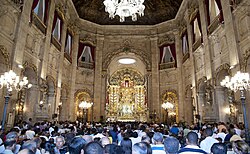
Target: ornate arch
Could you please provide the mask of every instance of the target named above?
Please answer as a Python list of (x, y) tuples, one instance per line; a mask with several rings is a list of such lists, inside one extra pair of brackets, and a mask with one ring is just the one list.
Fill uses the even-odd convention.
[(120, 83), (124, 78), (124, 77), (128, 77), (133, 81), (135, 85), (144, 85), (145, 83), (145, 79), (143, 75), (138, 71), (132, 68), (123, 68), (125, 69), (120, 69), (115, 72), (110, 76), (109, 80), (109, 84), (114, 85), (119, 85)]
[(173, 93), (176, 94), (176, 100), (178, 96), (177, 93), (177, 91), (173, 89), (169, 89), (164, 91), (163, 91), (161, 95), (162, 97), (163, 98), (165, 94), (169, 93)]
[(90, 34), (86, 34), (82, 37), (84, 38), (80, 38), (80, 42), (84, 44), (90, 45), (96, 47), (96, 41), (94, 37), (93, 38)]
[(161, 97), (163, 103), (165, 99), (166, 101), (168, 96), (169, 97), (173, 100), (174, 100), (175, 111), (176, 115), (176, 119), (177, 123), (179, 120), (179, 116), (178, 112), (179, 114), (179, 109), (178, 96), (176, 90), (172, 89), (168, 89), (170, 90), (166, 90), (166, 91), (162, 93), (162, 99)]
[(231, 76), (232, 74), (231, 75), (230, 65), (227, 63), (225, 63), (221, 65), (216, 69), (216, 74), (214, 80), (215, 85), (216, 85), (218, 78), (219, 75), (221, 71), (225, 70), (228, 74), (229, 75)]
[(175, 43), (175, 36), (172, 34), (167, 34), (169, 35), (165, 35), (159, 38), (158, 43), (158, 47), (160, 47), (167, 44), (171, 44)]
[(93, 99), (94, 98), (92, 93), (91, 90), (90, 90), (86, 88), (83, 89), (79, 89), (75, 92), (74, 97), (76, 102), (77, 97), (82, 93), (88, 93), (91, 99)]
[(0, 53), (2, 54), (5, 61), (6, 66), (7, 64), (8, 70), (10, 68), (9, 55), (8, 51), (7, 53), (7, 49), (4, 45), (0, 45)]
[(149, 55), (145, 53), (147, 53), (147, 52), (140, 49), (137, 49), (130, 45), (131, 44), (130, 41), (126, 40), (125, 40), (123, 44), (120, 48), (116, 49), (115, 49), (111, 52), (109, 52), (109, 53), (105, 55), (103, 63), (103, 70), (107, 70), (109, 65), (112, 60), (113, 59), (118, 56), (122, 53), (133, 53), (146, 65), (146, 69), (149, 70), (151, 70), (151, 63), (149, 59), (150, 59)]
[(56, 85), (56, 81), (53, 76), (49, 75), (46, 77), (46, 79), (47, 83), (49, 79), (50, 80), (53, 82), (54, 89), (54, 93), (56, 93), (56, 88), (57, 90)]
[(33, 63), (26, 61), (23, 63), (24, 70), (23, 68), (22, 73), (26, 70), (24, 69), (30, 67), (37, 75), (38, 73), (37, 68)]
[(203, 77), (199, 79), (197, 83), (198, 87), (198, 91), (200, 91), (200, 88), (201, 84), (207, 82), (207, 78), (208, 77), (204, 76)]

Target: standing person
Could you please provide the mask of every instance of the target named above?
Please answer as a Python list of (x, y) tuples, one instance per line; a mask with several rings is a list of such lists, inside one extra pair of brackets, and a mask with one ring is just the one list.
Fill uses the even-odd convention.
[(237, 140), (236, 142), (235, 140), (232, 144), (233, 150), (236, 154), (249, 154), (250, 149), (249, 145), (245, 142), (241, 140)]
[(134, 144), (132, 150), (132, 154), (152, 154), (152, 151), (149, 144), (145, 142), (141, 142)]
[(168, 137), (164, 140), (164, 147), (166, 154), (177, 154), (179, 149), (180, 144), (178, 140), (174, 137), (170, 137), (172, 136)]
[(226, 144), (222, 143), (214, 143), (212, 147), (211, 148), (211, 153), (214, 154), (227, 154), (227, 148)]
[(16, 140), (14, 139), (8, 139), (4, 142), (5, 150), (3, 151), (4, 152), (0, 154), (14, 154), (14, 152), (16, 145)]
[(63, 136), (59, 136), (57, 137), (56, 138), (56, 147), (54, 148), (55, 154), (61, 154), (65, 153), (61, 151), (63, 150), (64, 152), (63, 148), (64, 150), (64, 147), (65, 141)]
[(131, 154), (132, 152), (132, 143), (131, 139), (127, 138), (123, 138), (123, 139), (120, 144), (124, 152), (124, 154)]
[(213, 133), (212, 129), (210, 128), (206, 128), (204, 132), (204, 134), (206, 138), (202, 141), (201, 141), (200, 145), (201, 149), (202, 149), (208, 153), (212, 152), (210, 150), (213, 144), (215, 143), (219, 143), (219, 141), (212, 137)]
[(151, 144), (152, 154), (165, 154), (165, 152), (163, 142), (163, 135), (161, 133), (157, 132), (155, 132), (152, 139), (153, 139), (152, 141), (153, 143)]
[(208, 154), (198, 146), (198, 137), (197, 133), (193, 132), (189, 132), (187, 135), (187, 137), (186, 141), (187, 145), (183, 148), (178, 151), (179, 154)]
[(99, 142), (94, 141), (89, 143), (85, 146), (84, 150), (84, 154), (103, 154), (104, 152), (104, 148), (102, 146)]

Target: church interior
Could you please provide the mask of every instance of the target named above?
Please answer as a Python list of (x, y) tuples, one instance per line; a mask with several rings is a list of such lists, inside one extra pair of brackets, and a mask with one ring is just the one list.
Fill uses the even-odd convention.
[(0, 0), (0, 7), (0, 92), (0, 118), (5, 127), (11, 127), (17, 122), (31, 118), (35, 121), (66, 121), (99, 122), (112, 122), (117, 121), (128, 122), (132, 121), (163, 123), (186, 122), (190, 124), (197, 122), (207, 123), (220, 121), (234, 123), (250, 123), (250, 97), (249, 93), (250, 83), (249, 75), (250, 71), (250, 0), (141, 0), (144, 4), (136, 15), (128, 16), (128, 10), (122, 10), (123, 15), (114, 14), (104, 3), (110, 0)]

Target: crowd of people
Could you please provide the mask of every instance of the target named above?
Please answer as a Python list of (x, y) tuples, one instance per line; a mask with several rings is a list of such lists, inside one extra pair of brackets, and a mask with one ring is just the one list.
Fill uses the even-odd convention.
[(23, 122), (18, 124), (8, 131), (1, 131), (0, 148), (0, 154), (83, 154), (206, 154), (210, 153), (215, 154), (248, 154), (250, 150), (249, 146), (246, 141), (244, 128), (242, 124), (229, 124), (221, 123), (188, 125), (184, 123), (175, 124), (175, 123), (170, 126), (164, 124), (142, 123), (118, 123), (120, 122), (105, 124), (98, 123), (90, 124), (89, 123), (83, 124), (77, 121), (75, 122), (43, 122), (32, 124), (32, 122)]

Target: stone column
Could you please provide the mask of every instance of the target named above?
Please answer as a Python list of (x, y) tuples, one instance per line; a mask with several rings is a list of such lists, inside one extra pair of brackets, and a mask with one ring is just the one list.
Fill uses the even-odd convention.
[(104, 113), (105, 107), (105, 101), (102, 100), (102, 85), (103, 87), (102, 78), (102, 56), (104, 40), (104, 36), (99, 34), (98, 33), (97, 37), (96, 54), (95, 68), (94, 81), (94, 104), (93, 108), (94, 116), (95, 121), (99, 121), (102, 115), (104, 118), (105, 111)]
[[(203, 48), (205, 63), (204, 62), (205, 66), (205, 73), (208, 80), (212, 78), (213, 78), (212, 69), (211, 56), (211, 52), (209, 40), (208, 38), (207, 27), (206, 12), (204, 11), (199, 11), (200, 15), (201, 24), (203, 40), (203, 46), (204, 44)], [(199, 10), (205, 10), (205, 5), (204, 0), (199, 0)]]
[(47, 68), (49, 67), (47, 67), (49, 60), (49, 53), (51, 50), (51, 40), (52, 28), (54, 17), (55, 6), (55, 2), (54, 1), (50, 1), (49, 9), (48, 13), (47, 24), (48, 22), (46, 29), (46, 37), (44, 39), (44, 47), (42, 51), (40, 52), (42, 60), (41, 63), (41, 78), (45, 79), (47, 75)]
[[(190, 14), (189, 10), (186, 10), (185, 15), (185, 17), (184, 17), (187, 22), (187, 27), (188, 41), (189, 49), (190, 59), (189, 57), (190, 61), (190, 67), (191, 65), (190, 71), (192, 72), (191, 75), (191, 81), (192, 79), (191, 83), (192, 87), (196, 87), (192, 89), (192, 93), (195, 94), (199, 93), (198, 92), (197, 87), (198, 89), (197, 84), (197, 79), (195, 71), (195, 67), (196, 67), (193, 51), (192, 44), (193, 46), (192, 31), (192, 27), (189, 23), (189, 12)], [(195, 95), (198, 97), (194, 97), (194, 104), (196, 104), (197, 113), (200, 114), (199, 108), (200, 108), (199, 104), (198, 95)], [(183, 81), (185, 81), (185, 77), (183, 77)]]
[[(102, 96), (101, 98), (102, 102), (101, 106), (102, 110), (101, 114), (103, 115), (104, 119), (106, 119), (106, 115), (104, 114), (106, 114), (105, 110), (106, 106), (106, 99), (107, 95), (106, 97), (107, 93), (106, 91), (107, 89), (107, 72), (102, 72)], [(88, 110), (92, 112), (94, 111), (90, 110)], [(93, 119), (90, 120), (93, 121)]]
[(30, 118), (34, 118), (36, 112), (41, 112), (38, 110), (39, 108), (38, 102), (37, 104), (36, 102), (38, 98), (39, 93), (40, 95), (40, 90), (38, 85), (32, 85), (32, 87), (31, 88), (27, 90), (26, 95), (24, 106), (24, 120), (28, 120)]
[(146, 84), (147, 88), (146, 94), (147, 100), (147, 108), (149, 109), (148, 114), (149, 112), (148, 119), (149, 117), (148, 122), (151, 122), (153, 120), (152, 113), (154, 112), (153, 108), (152, 99), (150, 94), (152, 93), (152, 83), (151, 74), (150, 72), (146, 72), (148, 73), (144, 76), (146, 76), (147, 86)]
[(203, 109), (205, 101), (204, 103), (205, 92), (204, 94), (204, 92), (200, 92), (196, 95), (198, 96), (197, 100), (198, 98), (198, 104), (197, 102), (198, 108), (198, 113), (200, 116), (200, 122), (202, 123), (203, 122), (203, 118), (204, 114), (203, 115), (204, 110)]
[(183, 121), (185, 117), (185, 113), (187, 110), (184, 111), (184, 107), (183, 109), (185, 103), (184, 96), (185, 98), (184, 92), (185, 94), (185, 88), (183, 88), (185, 85), (185, 80), (182, 80), (183, 75), (182, 72), (182, 60), (183, 56), (182, 51), (182, 44), (179, 31), (175, 30), (174, 34), (175, 36), (175, 45), (176, 51), (177, 69), (177, 81), (179, 81), (178, 84), (178, 95), (177, 93), (178, 99), (178, 117), (176, 119), (178, 123), (179, 120)]
[[(152, 36), (150, 39), (151, 46), (152, 62), (152, 78), (151, 89), (152, 89), (150, 94), (149, 94), (151, 98), (151, 102), (150, 102), (153, 109), (157, 114), (156, 115), (157, 119), (162, 118), (161, 113), (160, 95), (160, 90), (159, 92), (160, 87), (159, 78), (159, 49), (157, 45), (157, 38), (156, 36)], [(163, 121), (161, 119), (157, 122)]]
[[(57, 87), (56, 102), (56, 106), (58, 106), (61, 100), (60, 101), (60, 97), (68, 97), (66, 96), (61, 96), (61, 93), (62, 81), (63, 83), (62, 78), (63, 80), (62, 75), (63, 71), (64, 67), (63, 68), (64, 62), (64, 55), (65, 43), (67, 27), (64, 23), (62, 27), (61, 42), (61, 47), (58, 67), (57, 70), (58, 70), (57, 75), (57, 85), (56, 83)], [(65, 112), (62, 113), (66, 115), (70, 116), (68, 115), (69, 113), (69, 106), (70, 102), (67, 102), (68, 106), (64, 106), (65, 104), (62, 105), (62, 111), (64, 107), (66, 107)], [(70, 90), (68, 87), (67, 92)], [(67, 118), (65, 119), (68, 119), (68, 117), (66, 116)]]
[(187, 109), (185, 108), (185, 112), (184, 121), (188, 122), (188, 124), (192, 124), (194, 114), (193, 116), (193, 104), (192, 100), (193, 102), (191, 95), (189, 98), (189, 96), (185, 98), (185, 102), (183, 103), (186, 103), (182, 105), (185, 107), (187, 107), (185, 106), (189, 107)]
[(11, 54), (11, 60), (12, 66), (15, 66), (15, 68), (17, 64), (23, 64), (23, 57), (25, 50), (26, 39), (29, 29), (25, 29), (24, 27), (29, 27), (30, 16), (29, 16), (31, 12), (31, 8), (33, 3), (33, 1), (24, 1), (23, 8), (21, 13), (18, 19), (19, 19), (16, 25), (15, 36), (14, 44), (12, 53)]
[(60, 98), (62, 105), (60, 108), (59, 113), (59, 121), (71, 120), (69, 119), (68, 118), (68, 109), (69, 111), (68, 105), (69, 107), (68, 102), (68, 98), (65, 96), (61, 96), (61, 100)]
[(230, 2), (226, 0), (223, 0), (221, 1), (224, 18), (224, 27), (227, 40), (228, 49), (229, 49), (230, 66), (235, 66), (233, 65), (239, 64), (239, 57), (238, 53), (240, 53), (239, 50), (239, 48), (237, 44), (238, 42), (236, 37), (238, 34), (236, 32), (236, 27), (234, 21), (233, 23), (233, 19)]
[(48, 108), (49, 120), (53, 120), (52, 117), (52, 115), (56, 113), (55, 109), (56, 111), (56, 107), (54, 106), (55, 98), (55, 93), (51, 92), (53, 93), (48, 93), (47, 98), (48, 104)]
[(71, 72), (72, 70), (71, 75), (71, 80), (69, 100), (69, 109), (70, 113), (69, 111), (70, 120), (72, 121), (76, 119), (75, 106), (76, 104), (75, 99), (74, 95), (75, 97), (76, 88), (75, 90), (76, 85), (75, 87), (76, 76), (77, 60), (78, 49), (79, 43), (79, 35), (78, 33), (73, 36), (72, 54), (72, 59)]

